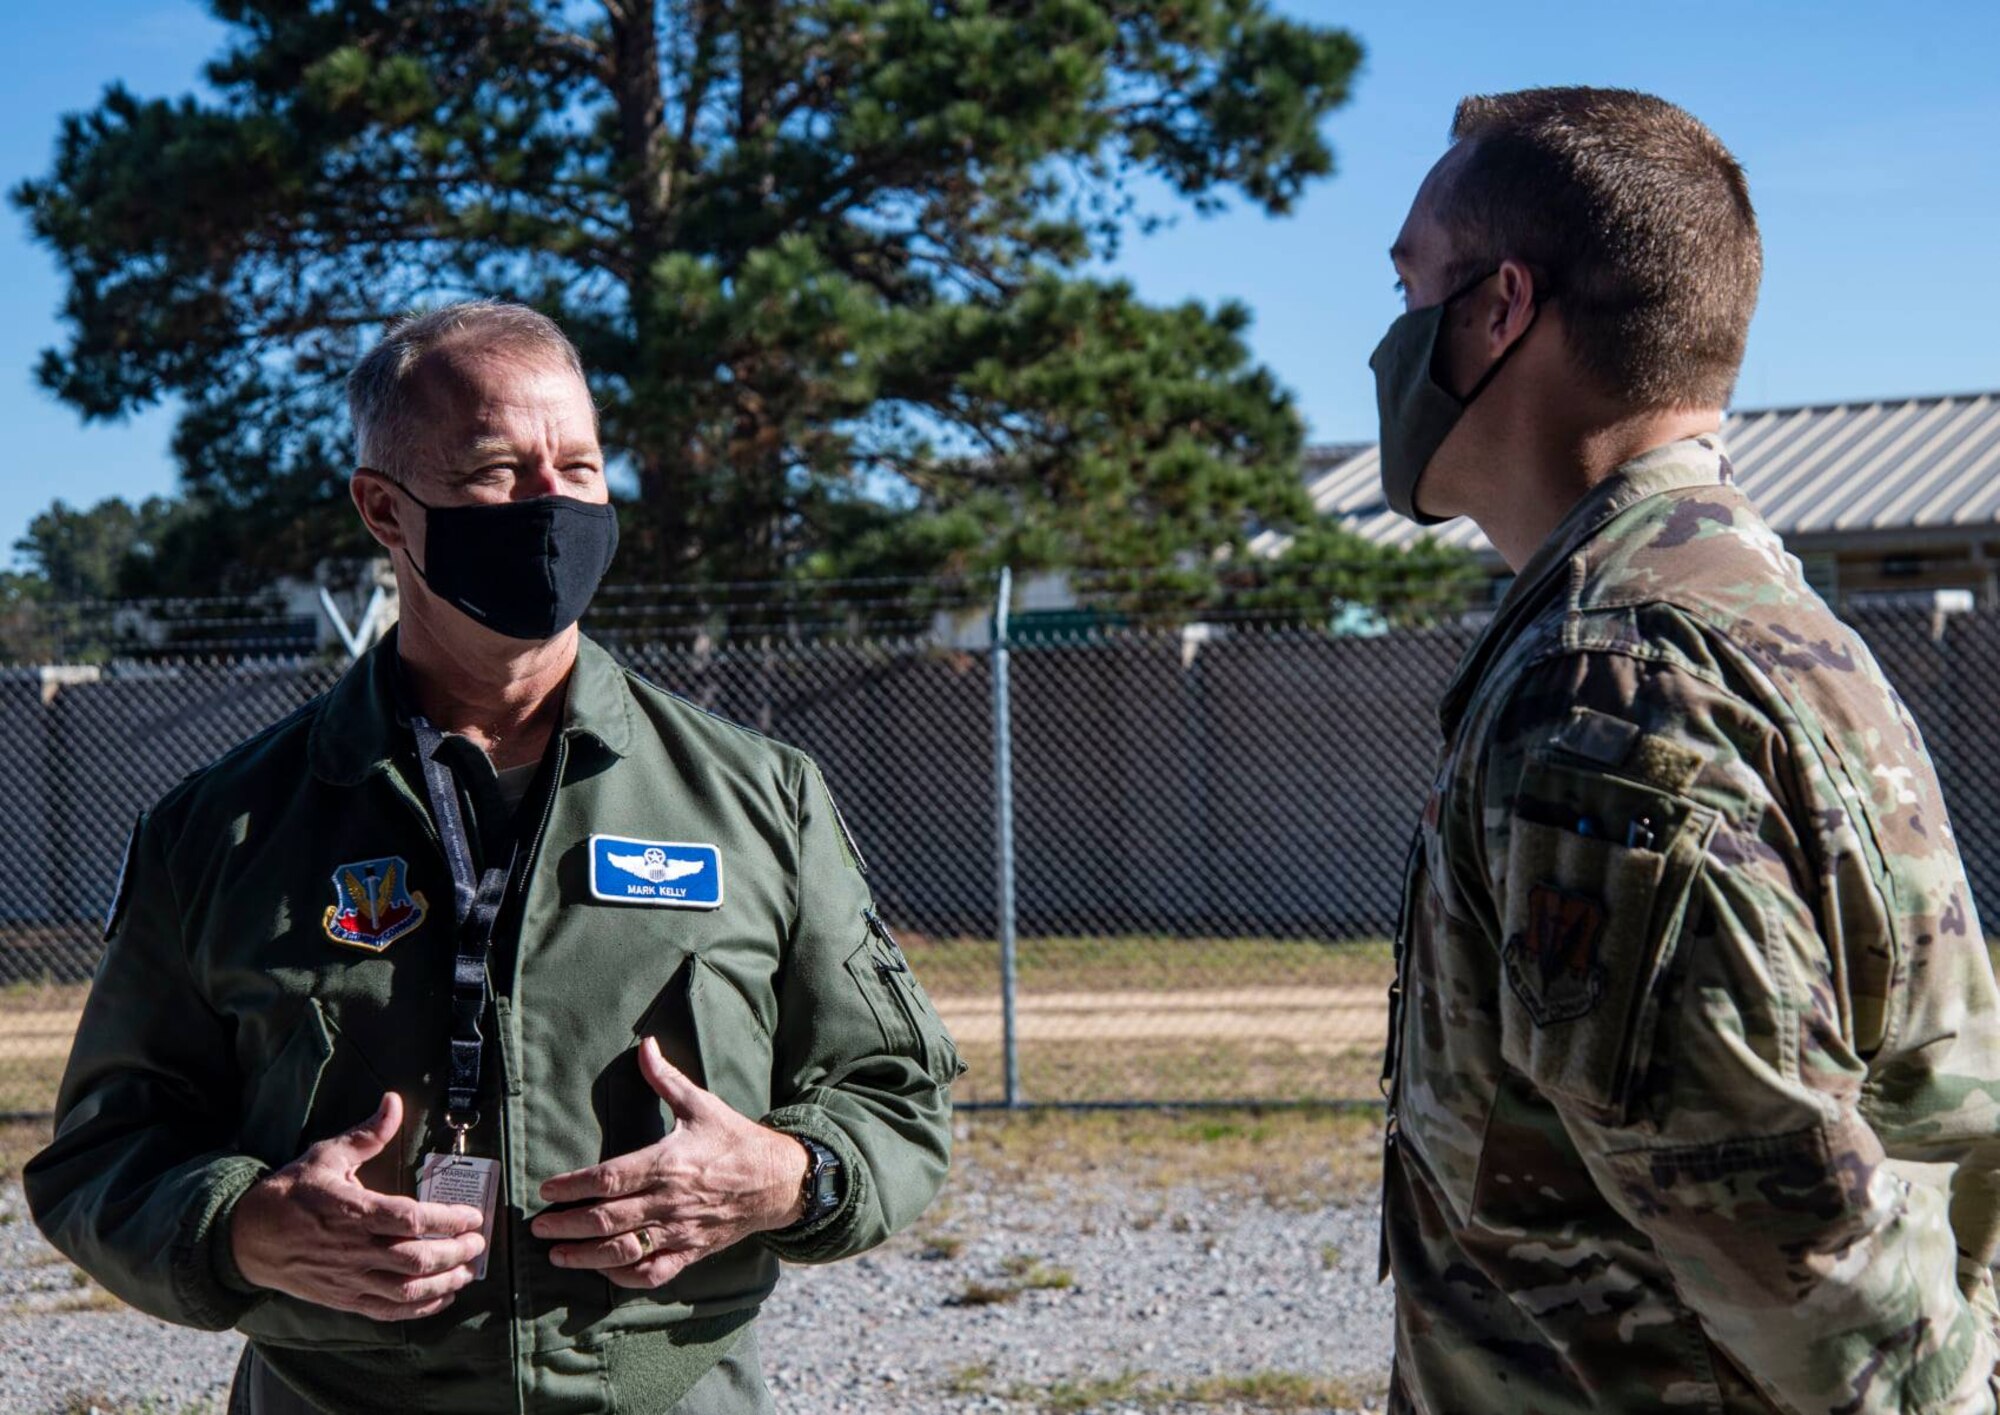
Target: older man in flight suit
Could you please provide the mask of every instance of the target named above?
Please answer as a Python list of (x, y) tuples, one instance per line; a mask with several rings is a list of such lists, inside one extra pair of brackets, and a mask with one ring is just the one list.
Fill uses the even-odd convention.
[(1762, 264), (1742, 171), (1706, 127), (1669, 103), (1630, 92), (1561, 88), (1467, 100), (1392, 252), (1411, 304), (1377, 350), (1386, 499), (1415, 520), (1470, 514), (1519, 574), (1441, 703), (1444, 752), (1410, 865), (1395, 998), (1383, 1257), (1396, 1282), (1397, 1353), (1390, 1408), (1430, 1415), (1690, 1411), (1721, 1415), (1966, 1415), (1993, 1411), (1997, 1312), (1991, 1271), (2000, 1243), (2000, 1000), (1933, 770), (1914, 724), (1860, 641), (1830, 613), (1737, 486), (1717, 426), (1740, 360)]
[(402, 622), (328, 693), (187, 779), (144, 816), (129, 847), (100, 965), (61, 1090), (55, 1138), (24, 1173), (32, 1211), (51, 1241), (116, 1295), (166, 1320), (247, 1334), (234, 1408), (252, 1411), (670, 1412), (715, 1415), (768, 1411), (752, 1322), (784, 1259), (818, 1263), (857, 1254), (913, 1220), (935, 1194), (949, 1162), (948, 1085), (962, 1068), (949, 1037), (871, 905), (859, 857), (812, 761), (631, 677), (574, 627), (616, 547), (594, 412), (575, 351), (553, 323), (521, 307), (475, 302), (402, 323), (358, 367), (349, 385), (361, 454), (352, 496), (370, 531), (395, 558)]

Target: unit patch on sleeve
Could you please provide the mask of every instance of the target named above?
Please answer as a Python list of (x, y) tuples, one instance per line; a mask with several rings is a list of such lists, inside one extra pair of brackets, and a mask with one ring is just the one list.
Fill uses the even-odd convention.
[(1527, 929), (1508, 940), (1501, 953), (1508, 981), (1538, 1027), (1578, 1019), (1593, 1010), (1603, 995), (1606, 975), (1597, 955), (1605, 924), (1605, 910), (1599, 900), (1539, 883), (1530, 889)]
[(394, 941), (419, 927), (429, 909), (424, 894), (408, 889), (408, 868), (402, 857), (381, 857), (341, 865), (333, 874), (336, 902), (325, 910), (323, 926), (327, 936), (337, 942), (379, 953)]
[(590, 836), (589, 882), (591, 895), (600, 901), (705, 910), (719, 908), (723, 900), (722, 864), (719, 849), (713, 844), (652, 841), (601, 834)]

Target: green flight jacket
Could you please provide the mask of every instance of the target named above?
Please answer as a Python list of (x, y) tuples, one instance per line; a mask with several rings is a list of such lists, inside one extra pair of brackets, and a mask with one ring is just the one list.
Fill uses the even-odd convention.
[[(930, 1001), (874, 914), (858, 857), (812, 760), (642, 682), (585, 639), (570, 681), (539, 827), (522, 831), (525, 865), (495, 933), (481, 1112), (469, 1149), (500, 1159), (503, 1183), (487, 1275), (433, 1318), (388, 1324), (247, 1287), (229, 1255), (231, 1206), (262, 1174), (367, 1118), (390, 1088), (407, 1102), (404, 1132), (362, 1175), (377, 1190), (410, 1194), (422, 1155), (450, 1144), (442, 1119), (454, 932), (451, 876), (426, 804), (410, 735), (393, 708), (393, 635), (324, 695), (182, 782), (139, 822), (58, 1101), (55, 1138), (23, 1174), (29, 1205), (45, 1235), (84, 1270), (131, 1305), (177, 1324), (242, 1330), (285, 1378), (329, 1410), (663, 1412), (723, 1350), (775, 1286), (781, 1260), (822, 1263), (862, 1252), (914, 1220), (938, 1191), (949, 1161), (949, 1084), (964, 1068)], [(545, 1179), (652, 1143), (674, 1123), (636, 1069), (637, 1042), (648, 1033), (735, 1110), (828, 1146), (845, 1166), (843, 1206), (804, 1232), (761, 1235), (697, 1263), (657, 1292), (621, 1290), (595, 1271), (556, 1268), (529, 1229)], [(724, 896), (713, 910), (608, 902), (592, 896), (591, 835), (717, 846)], [(348, 867), (369, 862), (383, 874), (356, 925)], [(357, 929), (388, 940), (378, 951), (338, 940)]]

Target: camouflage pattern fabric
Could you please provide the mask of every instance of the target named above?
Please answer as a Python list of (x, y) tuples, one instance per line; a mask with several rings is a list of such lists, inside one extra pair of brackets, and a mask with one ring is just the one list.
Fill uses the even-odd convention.
[(1445, 695), (1441, 765), (1411, 857), (1392, 1026), (1383, 1264), (1396, 1280), (1397, 1365), (1391, 1409), (1436, 1414), (1661, 1410), (1864, 1414), (1994, 1411), (2000, 1323), (1991, 1270), (2000, 1242), (2000, 998), (1937, 782), (1916, 725), (1861, 642), (1826, 607), (1738, 489), (1718, 438), (1680, 441), (1637, 458), (1578, 504), (1523, 573)]

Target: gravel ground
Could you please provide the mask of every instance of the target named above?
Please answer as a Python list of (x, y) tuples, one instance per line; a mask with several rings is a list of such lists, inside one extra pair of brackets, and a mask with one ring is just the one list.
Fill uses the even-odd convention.
[[(827, 1269), (793, 1269), (765, 1310), (763, 1348), (776, 1405), (786, 1415), (927, 1415), (937, 1412), (1072, 1410), (1229, 1415), (1272, 1409), (1329, 1411), (1378, 1408), (1390, 1350), (1388, 1293), (1374, 1284), (1374, 1210), (1356, 1206), (1291, 1209), (1196, 1190), (1025, 1192), (962, 1171), (934, 1214), (877, 1253)], [(18, 1186), (0, 1187), (0, 1412), (81, 1414), (93, 1403), (108, 1413), (220, 1411), (241, 1339), (168, 1327), (117, 1306), (44, 1245), (25, 1216)], [(1316, 1378), (1321, 1394), (1306, 1403), (1280, 1401), (1285, 1376)]]

